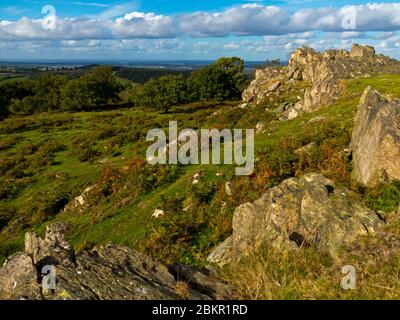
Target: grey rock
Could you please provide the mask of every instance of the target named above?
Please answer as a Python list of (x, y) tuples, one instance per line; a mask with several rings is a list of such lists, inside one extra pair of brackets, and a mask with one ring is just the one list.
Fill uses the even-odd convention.
[(170, 266), (169, 270), (176, 278), (188, 283), (190, 287), (201, 293), (205, 295), (219, 300), (224, 299), (228, 299), (232, 294), (231, 289), (227, 285), (220, 282), (214, 280), (210, 275), (210, 271), (206, 269), (200, 270), (196, 268), (190, 266), (184, 265), (179, 264), (179, 265)]
[(400, 180), (400, 100), (389, 101), (370, 87), (365, 89), (361, 98), (357, 115), (355, 121), (350, 147), (352, 151), (353, 161), (353, 168), (352, 177), (360, 184), (371, 187), (396, 180)]
[[(184, 266), (176, 267), (172, 266), (168, 267), (139, 252), (123, 246), (113, 244), (97, 246), (91, 250), (85, 250), (77, 254), (71, 251), (71, 246), (65, 241), (63, 233), (66, 225), (57, 223), (48, 227), (44, 240), (31, 233), (26, 236), (26, 243), (27, 253), (18, 253), (10, 257), (0, 271), (0, 299), (35, 299), (58, 300), (111, 300), (115, 299), (130, 300), (167, 299), (213, 299), (217, 297), (228, 297), (230, 291), (226, 285), (204, 271)], [(45, 289), (40, 285), (42, 277), (41, 269), (45, 264), (54, 266), (56, 278), (56, 288), (51, 290)], [(187, 281), (184, 298), (176, 287), (182, 282), (181, 272)]]
[(42, 299), (41, 292), (37, 277), (37, 271), (31, 257), (25, 253), (16, 253), (8, 258), (3, 266), (0, 270), (0, 300), (19, 300), (28, 299), (33, 300)]
[(256, 134), (260, 134), (264, 131), (265, 127), (265, 123), (261, 122), (260, 122), (256, 124)]
[(208, 255), (207, 260), (210, 263), (216, 265), (221, 268), (231, 263), (232, 259), (232, 236), (231, 236), (214, 248), (212, 252)]
[(353, 44), (350, 54), (350, 57), (355, 58), (371, 58), (375, 56), (375, 49), (371, 46), (362, 46), (357, 44)]
[(310, 155), (314, 153), (316, 151), (317, 147), (316, 143), (314, 142), (313, 142), (306, 145), (295, 150), (295, 154), (299, 156)]
[(281, 85), (281, 82), (278, 81), (273, 83), (267, 88), (268, 93), (269, 92), (273, 92), (277, 90)]
[(340, 80), (359, 77), (367, 77), (376, 72), (400, 72), (400, 62), (382, 55), (376, 55), (373, 47), (367, 46), (354, 45), (351, 52), (343, 50), (330, 50), (320, 53), (310, 48), (306, 47), (299, 48), (292, 54), (287, 67), (275, 68), (268, 68), (264, 70), (257, 70), (255, 79), (243, 93), (243, 100), (246, 102), (254, 101), (259, 103), (284, 84), (283, 90), (288, 90), (299, 81), (306, 82), (309, 86), (300, 99), (290, 116), (286, 115), (281, 120), (294, 118), (300, 114), (312, 112), (333, 103), (340, 93), (339, 86)]
[(70, 244), (65, 240), (64, 235), (68, 228), (68, 225), (58, 222), (49, 225), (47, 228), (45, 238), (43, 239), (32, 233), (28, 232), (25, 235), (25, 252), (32, 256), (33, 262), (34, 264), (39, 266), (44, 265), (74, 265), (74, 252)]
[(235, 211), (233, 221), (232, 256), (234, 262), (266, 243), (279, 247), (290, 249), (295, 245), (300, 246), (313, 246), (321, 252), (329, 253), (335, 259), (340, 249), (358, 238), (359, 236), (373, 234), (382, 223), (377, 214), (355, 200), (347, 189), (337, 189), (332, 181), (320, 174), (312, 173), (299, 178), (291, 178), (284, 181), (279, 185), (270, 189), (259, 199), (252, 203), (247, 203), (238, 207)]
[(318, 116), (316, 117), (315, 117), (311, 119), (306, 123), (308, 124), (312, 124), (321, 122), (327, 119), (325, 118), (327, 117), (322, 116)]

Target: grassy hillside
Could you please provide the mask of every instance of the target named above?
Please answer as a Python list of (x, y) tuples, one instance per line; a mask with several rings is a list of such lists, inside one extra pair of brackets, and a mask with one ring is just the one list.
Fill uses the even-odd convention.
[[(353, 189), (372, 208), (389, 214), (399, 206), (400, 184), (395, 184), (372, 190), (361, 190), (350, 181), (351, 162), (344, 151), (350, 142), (353, 121), (359, 99), (366, 86), (370, 85), (382, 92), (400, 98), (400, 75), (380, 75), (374, 77), (343, 82), (343, 96), (333, 105), (287, 122), (278, 121), (272, 105), (262, 105), (244, 110), (237, 108), (237, 103), (197, 103), (174, 108), (167, 114), (142, 108), (95, 112), (44, 114), (27, 117), (10, 118), (0, 123), (0, 254), (2, 259), (23, 246), (23, 233), (30, 228), (42, 233), (48, 221), (58, 220), (69, 221), (72, 226), (68, 238), (77, 250), (110, 241), (138, 248), (166, 263), (179, 262), (202, 265), (211, 249), (230, 234), (232, 214), (236, 206), (259, 197), (266, 188), (276, 185), (286, 178), (314, 171), (321, 172), (336, 183)], [(253, 176), (236, 178), (233, 165), (151, 166), (145, 163), (145, 152), (149, 144), (145, 142), (147, 130), (158, 127), (167, 129), (169, 120), (177, 120), (180, 128), (255, 128), (258, 122), (265, 123), (265, 130), (256, 137), (256, 166)], [(331, 263), (311, 253), (300, 258), (291, 258), (275, 255), (278, 265), (287, 282), (272, 290), (267, 288), (276, 279), (268, 273), (260, 283), (266, 286), (264, 291), (279, 298), (323, 297), (325, 292), (309, 291), (308, 286), (314, 285), (322, 290), (336, 281), (332, 278), (311, 284), (307, 281), (323, 274), (322, 266)], [(271, 298), (240, 287), (239, 279), (249, 282), (250, 278), (246, 278), (246, 263), (262, 268), (265, 272), (278, 272), (267, 268), (260, 259), (240, 264), (242, 278), (237, 277), (238, 270), (227, 271), (227, 279), (234, 282), (244, 292), (238, 298)], [(74, 207), (70, 202), (87, 187), (92, 187), (83, 206)], [(298, 156), (293, 151), (311, 142), (316, 142), (317, 148), (312, 154)], [(163, 209), (166, 215), (158, 220), (151, 215), (155, 209)], [(192, 178), (196, 172), (202, 174), (199, 184), (192, 184)], [(225, 193), (225, 184), (230, 181), (234, 195)], [(321, 121), (308, 124), (308, 120), (321, 116)], [(298, 288), (302, 279), (306, 282), (304, 292)], [(338, 292), (334, 290), (325, 295), (333, 298)], [(291, 101), (294, 97), (288, 96), (281, 99)]]

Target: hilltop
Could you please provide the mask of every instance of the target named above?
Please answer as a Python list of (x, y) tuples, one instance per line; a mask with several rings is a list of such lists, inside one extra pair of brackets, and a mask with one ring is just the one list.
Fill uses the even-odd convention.
[[(42, 114), (9, 118), (0, 123), (2, 169), (9, 182), (8, 196), (1, 201), (1, 253), (4, 258), (13, 254), (0, 271), (1, 297), (31, 297), (18, 279), (41, 280), (37, 270), (46, 261), (54, 261), (64, 278), (58, 290), (44, 294), (35, 285), (36, 298), (58, 299), (67, 298), (144, 298), (131, 292), (132, 288), (153, 288), (162, 283), (168, 292), (155, 290), (152, 296), (162, 298), (238, 298), (257, 299), (394, 298), (400, 290), (398, 257), (400, 248), (399, 208), (400, 194), (400, 62), (376, 53), (372, 47), (354, 45), (351, 51), (335, 50), (319, 53), (310, 48), (300, 48), (293, 53), (288, 65), (257, 70), (255, 79), (243, 93), (243, 101), (217, 102), (198, 102), (171, 107), (167, 114), (145, 107), (101, 111)], [(142, 140), (148, 130), (156, 127), (167, 128), (169, 120), (178, 120), (181, 128), (255, 128), (255, 172), (250, 176), (234, 176), (234, 165), (149, 166), (145, 161), (146, 144)], [(93, 290), (73, 286), (77, 265), (95, 260), (101, 273), (108, 268), (123, 272), (113, 275), (116, 285), (125, 278), (134, 284), (124, 294), (110, 295), (100, 286)], [(43, 241), (48, 246), (54, 224), (65, 226), (58, 236), (68, 254), (77, 257), (69, 260), (45, 248), (38, 259), (28, 239), (40, 239), (31, 232), (41, 235), (48, 231)], [(189, 284), (182, 295), (177, 294), (176, 275), (170, 266), (180, 266), (201, 274), (200, 284)], [(130, 257), (154, 264), (162, 274), (142, 273), (135, 280), (124, 261)], [(342, 290), (342, 268), (345, 264), (354, 266), (358, 273), (356, 290)], [(97, 278), (88, 270), (82, 277), (81, 284)], [(216, 293), (215, 287), (224, 288), (224, 294)], [(25, 253), (14, 254), (25, 245)], [(23, 268), (11, 268), (22, 261)], [(213, 290), (203, 289), (205, 284), (212, 286)], [(82, 154), (89, 155), (90, 161), (82, 158)], [(45, 154), (50, 161), (41, 162)], [(119, 261), (121, 251), (125, 258)], [(145, 287), (140, 282), (147, 279)]]

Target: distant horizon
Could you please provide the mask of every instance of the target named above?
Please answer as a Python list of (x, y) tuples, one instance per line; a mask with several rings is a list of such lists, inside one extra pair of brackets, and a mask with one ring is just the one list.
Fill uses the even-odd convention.
[[(203, 60), (189, 59), (177, 59), (171, 60), (165, 59), (142, 59), (144, 60), (136, 59), (129, 60), (125, 59), (85, 59), (76, 58), (72, 59), (17, 59), (11, 60), (13, 59), (0, 59), (0, 63), (14, 63), (12, 62), (18, 63), (22, 62), (23, 63), (36, 63), (59, 62), (111, 62), (130, 63), (134, 63), (138, 62), (143, 63), (187, 63), (208, 62), (212, 62), (218, 59), (207, 59)], [(246, 63), (257, 63), (264, 62), (272, 59), (267, 59), (263, 60), (242, 60)]]
[[(0, 5), (0, 61), (68, 61), (85, 60), (86, 55), (94, 58), (89, 61), (212, 61), (221, 56), (236, 56), (248, 61), (261, 61), (278, 58), (284, 61), (290, 52), (304, 45), (323, 51), (327, 49), (350, 49), (353, 43), (375, 46), (377, 52), (400, 59), (400, 3), (389, 0), (380, 0), (372, 3), (367, 0), (337, 0), (333, 3), (320, 0), (299, 1), (295, 0), (208, 0), (191, 2), (183, 0), (98, 0), (91, 2), (62, 0), (53, 1), (3, 0)], [(103, 56), (111, 57), (104, 60)]]
[[(119, 67), (143, 69), (156, 69), (160, 70), (164, 69), (177, 70), (194, 70), (213, 63), (216, 60), (85, 60), (81, 59), (59, 60), (48, 60), (44, 59), (42, 60), (16, 60), (12, 61), (0, 60), (0, 67), (31, 67), (35, 68), (40, 67), (49, 67), (60, 68), (67, 67), (74, 68), (85, 67), (93, 65), (109, 65), (113, 67)], [(266, 60), (261, 61), (245, 61), (245, 69), (252, 69), (257, 66), (265, 64)], [(280, 61), (281, 65), (286, 65), (288, 61)]]

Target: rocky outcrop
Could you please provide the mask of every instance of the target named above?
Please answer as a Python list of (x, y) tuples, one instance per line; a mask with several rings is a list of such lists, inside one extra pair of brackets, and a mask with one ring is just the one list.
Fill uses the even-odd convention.
[(257, 100), (259, 101), (266, 97), (270, 93), (275, 91), (281, 86), (281, 81), (285, 81), (286, 77), (286, 73), (283, 68), (275, 67), (270, 67), (264, 70), (260, 69), (256, 70), (255, 79), (247, 89), (243, 92), (242, 97), (244, 102), (248, 103)]
[(42, 239), (33, 233), (29, 232), (25, 233), (25, 252), (31, 256), (33, 262), (36, 266), (51, 265), (60, 265), (73, 266), (75, 259), (74, 251), (68, 242), (64, 239), (64, 233), (68, 231), (68, 225), (60, 222), (56, 222), (48, 226), (45, 239)]
[(370, 87), (368, 87), (364, 92), (361, 98), (354, 126), (350, 148), (352, 149), (353, 167), (352, 177), (360, 184), (371, 187), (396, 180), (400, 180), (400, 100), (389, 100)]
[[(291, 178), (284, 181), (279, 185), (270, 189), (259, 199), (252, 203), (246, 203), (238, 207), (234, 212), (233, 225), (233, 233), (231, 243), (231, 258), (234, 262), (266, 243), (279, 248), (290, 249), (298, 247), (313, 246), (321, 252), (329, 254), (336, 259), (341, 248), (362, 236), (366, 236), (374, 233), (382, 223), (378, 215), (353, 198), (349, 190), (336, 188), (332, 181), (320, 174), (312, 173), (299, 178)], [(211, 255), (221, 257), (223, 252), (227, 262), (227, 254), (226, 243), (223, 248), (217, 247), (218, 252)]]
[[(99, 299), (103, 300), (116, 299), (132, 300), (153, 299), (206, 299), (227, 298), (231, 292), (228, 287), (208, 274), (206, 270), (198, 270), (194, 268), (185, 266), (165, 266), (155, 261), (146, 255), (126, 247), (113, 244), (98, 246), (91, 250), (85, 250), (78, 254), (74, 252), (64, 238), (65, 224), (59, 223), (49, 226), (44, 240), (31, 233), (26, 235), (26, 252), (11, 255), (0, 270), (0, 299)], [(44, 287), (42, 283), (48, 274), (42, 272), (47, 265), (54, 268), (55, 288)]]
[(297, 49), (292, 55), (287, 67), (278, 68), (268, 68), (265, 70), (258, 70), (255, 79), (243, 94), (243, 99), (246, 103), (253, 102), (257, 103), (264, 100), (272, 91), (277, 89), (271, 84), (278, 83), (281, 85), (295, 85), (299, 82), (303, 82), (308, 83), (308, 88), (305, 92), (303, 97), (293, 106), (289, 108), (282, 113), (281, 120), (289, 120), (294, 118), (303, 113), (311, 112), (330, 104), (337, 98), (340, 92), (339, 84), (340, 80), (358, 77), (369, 77), (371, 73), (380, 72), (400, 72), (400, 64), (398, 61), (382, 55), (376, 55), (374, 48), (367, 46), (353, 45), (351, 52), (344, 50), (329, 50), (321, 54), (310, 48), (305, 47)]
[(376, 56), (374, 47), (370, 46), (362, 46), (355, 44), (355, 46), (354, 44), (350, 53), (350, 57), (353, 58), (362, 58), (360, 59), (367, 58), (372, 58)]

